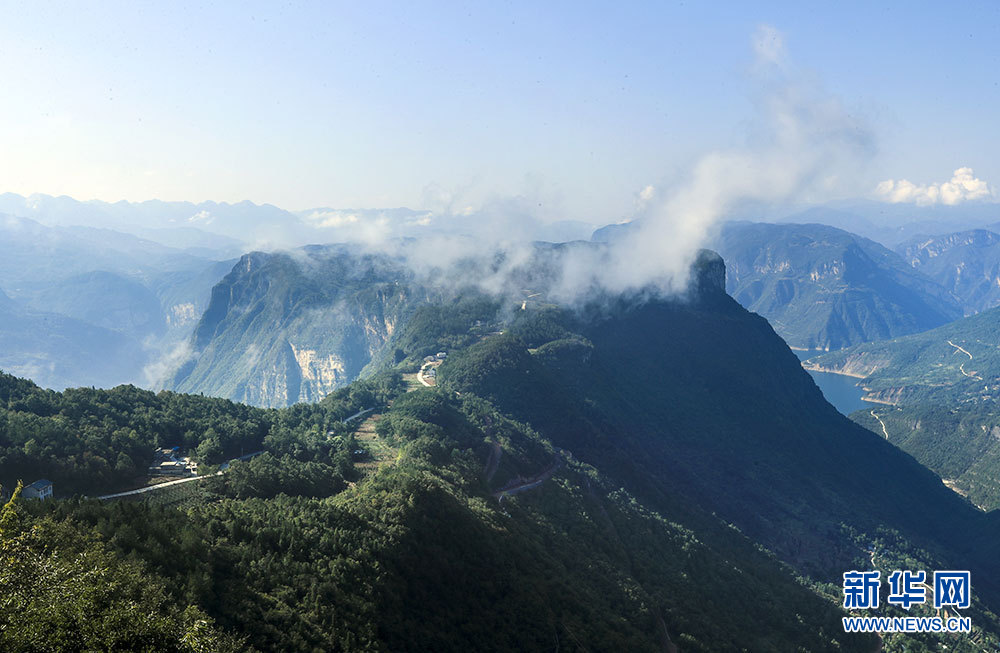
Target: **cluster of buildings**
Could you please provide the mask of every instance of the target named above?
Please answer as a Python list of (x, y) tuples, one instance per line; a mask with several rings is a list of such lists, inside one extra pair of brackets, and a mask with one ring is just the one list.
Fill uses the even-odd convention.
[(166, 475), (189, 476), (197, 475), (197, 470), (198, 464), (187, 457), (180, 456), (179, 447), (174, 447), (170, 448), (159, 448), (154, 451), (154, 457), (153, 462), (148, 469), (149, 473), (155, 475)]
[[(153, 463), (148, 469), (149, 473), (154, 475), (196, 476), (198, 464), (187, 457), (180, 456), (179, 447), (155, 449)], [(42, 500), (53, 496), (53, 482), (46, 479), (39, 479), (29, 485), (23, 486), (21, 496), (26, 499), (37, 499)]]
[(417, 378), (421, 377), (425, 381), (425, 385), (435, 385), (429, 381), (436, 381), (437, 372), (436, 367), (442, 363), (447, 357), (447, 352), (438, 352), (437, 354), (424, 357), (424, 363)]

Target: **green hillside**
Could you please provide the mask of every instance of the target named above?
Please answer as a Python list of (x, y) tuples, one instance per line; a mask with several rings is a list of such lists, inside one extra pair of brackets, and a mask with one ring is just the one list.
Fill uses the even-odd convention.
[(879, 434), (888, 434), (888, 439), (913, 455), (977, 504), (990, 509), (1000, 507), (1000, 414), (997, 401), (1000, 396), (1000, 309), (993, 309), (926, 332), (888, 341), (861, 345), (811, 359), (805, 364), (814, 368), (859, 376), (869, 399), (876, 401), (871, 410), (856, 413), (851, 417)]
[(816, 224), (730, 223), (724, 226), (715, 246), (728, 264), (728, 291), (743, 306), (766, 317), (789, 345), (799, 348), (833, 350), (863, 342), (885, 339), (926, 330), (960, 317), (963, 313), (959, 302), (942, 287), (912, 268), (897, 254), (872, 241), (832, 227)]

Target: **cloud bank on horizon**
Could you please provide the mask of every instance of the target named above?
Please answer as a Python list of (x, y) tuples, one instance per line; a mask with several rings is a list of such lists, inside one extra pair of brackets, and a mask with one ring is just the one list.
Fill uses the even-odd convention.
[(891, 179), (883, 181), (877, 185), (875, 192), (877, 198), (892, 203), (913, 203), (919, 205), (931, 205), (936, 204), (955, 205), (968, 201), (984, 200), (996, 197), (996, 191), (985, 181), (976, 177), (972, 168), (962, 167), (955, 170), (951, 180), (935, 184), (918, 185), (906, 179), (895, 180)]

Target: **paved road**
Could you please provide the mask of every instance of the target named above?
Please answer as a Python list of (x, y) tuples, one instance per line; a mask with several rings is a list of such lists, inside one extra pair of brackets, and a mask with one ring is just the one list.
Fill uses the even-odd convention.
[[(150, 492), (177, 485), (222, 475), (232, 461), (227, 461), (220, 470), (213, 474), (183, 478), (154, 485), (147, 486), (133, 490), (95, 497), (99, 500), (105, 500), (118, 498)], [(241, 461), (249, 459), (266, 452), (262, 450), (231, 459)]]
[(97, 497), (98, 500), (105, 500), (119, 498), (154, 491), (184, 483), (202, 480), (202, 479), (222, 475), (223, 471), (219, 471), (214, 474), (184, 478), (154, 485), (144, 487), (129, 491), (105, 495)]
[(372, 408), (366, 409), (358, 412), (353, 415), (342, 420), (342, 423), (347, 424), (356, 419), (376, 409), (374, 407)]

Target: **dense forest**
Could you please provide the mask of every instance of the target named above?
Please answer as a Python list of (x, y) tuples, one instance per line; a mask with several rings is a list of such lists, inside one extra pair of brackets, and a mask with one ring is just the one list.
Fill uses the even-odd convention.
[[(430, 388), (399, 397), (379, 422), (379, 434), (399, 450), (398, 461), (344, 488), (312, 477), (312, 462), (284, 460), (294, 471), (275, 495), (276, 459), (257, 458), (210, 482), (199, 500), (180, 508), (145, 503), (80, 501), (15, 503), (34, 535), (20, 544), (41, 555), (64, 556), (68, 549), (54, 531), (73, 541), (92, 541), (110, 576), (126, 576), (111, 598), (107, 620), (128, 622), (124, 604), (134, 583), (153, 577), (150, 603), (128, 609), (160, 611), (172, 629), (200, 623), (205, 636), (267, 650), (449, 650), (565, 647), (607, 650), (656, 650), (664, 637), (687, 649), (712, 651), (757, 642), (754, 648), (780, 650), (807, 642), (810, 650), (870, 648), (866, 638), (842, 634), (835, 603), (799, 581), (791, 571), (721, 524), (705, 542), (694, 532), (649, 509), (594, 469), (557, 450), (526, 426), (503, 416), (484, 400), (472, 396), (450, 399)], [(495, 492), (550, 465), (557, 454), (567, 459), (543, 490), (498, 501)], [(489, 479), (485, 469), (494, 441), (504, 452)], [(719, 627), (724, 604), (740, 603), (740, 615), (727, 615), (728, 626)], [(118, 641), (140, 641), (144, 633), (129, 624)], [(30, 639), (3, 641), (12, 650), (33, 650)], [(35, 598), (36, 611), (57, 595)], [(4, 579), (6, 590), (19, 579)]]
[(344, 388), (316, 404), (301, 404), (282, 410), (259, 409), (225, 400), (163, 391), (155, 393), (125, 385), (109, 390), (78, 388), (59, 393), (41, 389), (30, 382), (0, 373), (0, 482), (10, 488), (18, 477), (27, 483), (42, 477), (55, 481), (58, 496), (107, 494), (142, 482), (156, 447), (180, 447), (204, 465), (215, 466), (232, 458), (263, 449), (277, 457), (290, 456), (298, 460), (342, 468), (351, 451), (343, 436), (349, 431), (340, 421), (356, 411), (382, 405), (402, 387), (399, 375), (387, 374)]

